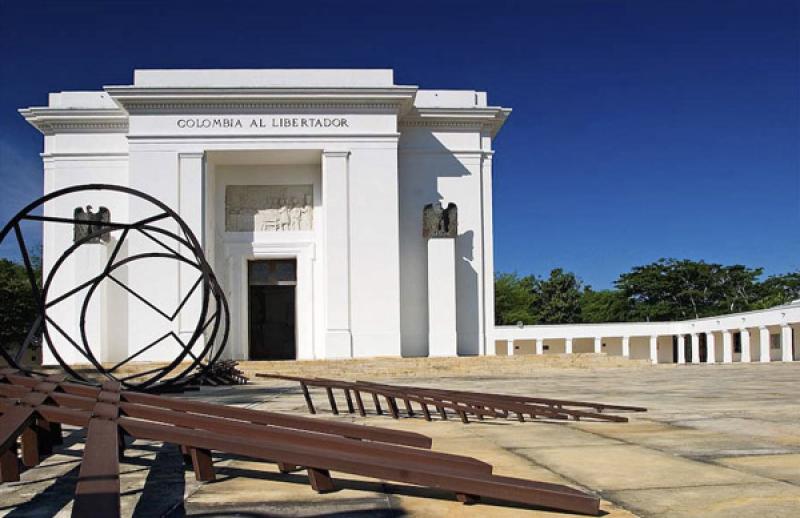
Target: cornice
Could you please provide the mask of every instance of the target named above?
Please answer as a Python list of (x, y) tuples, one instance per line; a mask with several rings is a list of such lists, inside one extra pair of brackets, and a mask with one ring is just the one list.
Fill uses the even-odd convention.
[(40, 157), (45, 161), (64, 160), (98, 161), (107, 161), (112, 160), (127, 161), (129, 154), (128, 152), (74, 152), (72, 153), (40, 153)]
[(511, 109), (499, 107), (472, 107), (470, 108), (415, 108), (399, 120), (399, 127), (425, 127), (458, 130), (462, 130), (489, 131), (491, 135), (495, 136), (511, 113)]
[(338, 110), (382, 110), (394, 113), (404, 113), (411, 109), (417, 87), (367, 88), (158, 88), (127, 86), (108, 86), (104, 89), (121, 107), (131, 114), (196, 113), (254, 113), (274, 111), (296, 110), (300, 111), (325, 109)]
[(429, 155), (441, 155), (450, 156), (457, 155), (483, 157), (481, 158), (491, 159), (495, 152), (494, 150), (474, 149), (455, 149), (447, 148), (440, 149), (418, 148), (405, 148), (401, 147), (398, 152), (402, 155), (418, 155), (422, 156)]
[(485, 121), (477, 120), (463, 120), (441, 119), (415, 118), (407, 118), (398, 122), (401, 127), (445, 127), (475, 129), (480, 129), (485, 123)]
[(128, 133), (128, 114), (122, 109), (66, 109), (43, 107), (33, 107), (25, 109), (20, 109), (19, 113), (32, 125), (45, 135), (51, 135), (57, 133)]
[(338, 158), (348, 158), (351, 153), (349, 150), (323, 150), (322, 153), (323, 157)]

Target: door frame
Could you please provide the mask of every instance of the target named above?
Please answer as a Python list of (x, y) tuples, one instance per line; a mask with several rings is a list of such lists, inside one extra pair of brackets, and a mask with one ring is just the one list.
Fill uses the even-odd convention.
[(295, 287), (296, 337), (296, 359), (315, 359), (315, 337), (317, 333), (314, 324), (314, 274), (315, 246), (313, 242), (278, 243), (229, 242), (224, 245), (226, 266), (223, 270), (227, 272), (226, 293), (229, 300), (232, 316), (229, 343), (225, 357), (238, 360), (249, 360), (249, 286), (247, 268), (248, 262), (253, 260), (294, 259), (297, 265), (297, 283)]

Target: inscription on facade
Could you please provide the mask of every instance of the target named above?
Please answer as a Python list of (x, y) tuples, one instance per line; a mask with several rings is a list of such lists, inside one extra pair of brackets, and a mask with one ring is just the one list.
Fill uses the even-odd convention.
[(350, 124), (348, 118), (338, 117), (279, 117), (206, 117), (178, 118), (175, 125), (181, 129), (228, 129), (261, 128), (266, 129), (271, 128), (275, 129), (286, 128), (349, 128)]
[(226, 210), (226, 232), (262, 232), (307, 231), (313, 229), (313, 185), (236, 185), (226, 187), (225, 206)]

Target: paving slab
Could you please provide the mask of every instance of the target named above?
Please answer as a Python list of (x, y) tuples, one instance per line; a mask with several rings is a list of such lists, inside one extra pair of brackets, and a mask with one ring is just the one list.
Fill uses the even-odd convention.
[(800, 422), (796, 423), (775, 421), (755, 418), (751, 416), (741, 417), (722, 416), (714, 418), (707, 417), (700, 419), (675, 421), (674, 424), (707, 430), (720, 434), (747, 435), (764, 439), (768, 439), (780, 444), (793, 447), (800, 447)]
[(670, 455), (639, 446), (621, 445), (617, 446), (595, 446), (525, 450), (525, 455), (535, 462), (599, 491), (650, 488), (654, 488), (743, 483), (760, 483), (769, 482), (761, 477), (745, 474), (739, 471)]
[(549, 448), (620, 445), (625, 443), (615, 439), (584, 431), (566, 423), (553, 423), (541, 422), (519, 423), (507, 422), (505, 426), (477, 426), (471, 431), (505, 448)]
[(643, 516), (658, 518), (699, 518), (788, 518), (797, 517), (800, 506), (800, 489), (794, 486), (778, 483), (759, 484), (703, 485), (686, 487), (619, 491), (609, 492), (608, 497), (634, 512), (639, 512)]
[(722, 434), (706, 429), (697, 429), (665, 423), (636, 422), (626, 428), (625, 424), (607, 427), (596, 423), (579, 425), (580, 429), (602, 437), (613, 438), (620, 443), (637, 444), (668, 453), (694, 458), (743, 455), (770, 454), (788, 454), (800, 452), (798, 448), (768, 437), (757, 437), (741, 434)]
[(791, 483), (800, 486), (800, 454), (782, 454), (778, 455), (760, 455), (729, 457), (716, 458), (715, 462), (729, 467), (777, 480)]
[[(508, 372), (494, 373), (506, 363), (492, 362), (492, 368), (481, 373), (479, 360), (470, 361), (470, 370), (459, 375), (458, 362), (448, 362), (448, 379), (422, 369), (412, 377), (404, 377), (412, 362), (403, 362), (402, 373), (394, 372), (390, 361), (371, 371), (369, 362), (354, 364), (358, 377), (382, 376), (381, 381), (435, 387), (646, 406), (648, 413), (627, 413), (630, 423), (489, 420), (462, 425), (458, 419), (425, 421), (420, 417), (395, 419), (375, 415), (369, 400), (369, 417), (331, 414), (324, 391), (313, 391), (320, 412), (314, 418), (412, 431), (433, 437), (433, 450), (471, 456), (493, 464), (496, 473), (570, 485), (602, 496), (601, 508), (612, 517), (798, 517), (800, 456), (800, 399), (797, 392), (800, 364), (681, 366), (586, 367), (538, 369), (536, 362), (521, 362)], [(333, 472), (340, 490), (321, 496), (310, 489), (305, 474), (279, 475), (274, 465), (216, 454), (217, 483), (197, 483), (174, 446), (139, 440), (127, 449), (121, 475), (123, 516), (294, 516), (455, 516), (461, 517), (562, 516), (566, 514), (488, 501), (470, 507), (460, 504), (446, 492)], [(82, 433), (67, 428), (66, 445), (36, 468), (23, 472), (21, 482), (0, 485), (0, 516), (22, 517), (69, 516), (82, 446)], [(259, 380), (249, 386), (208, 388), (179, 397), (308, 416), (300, 388), (292, 383)], [(345, 400), (337, 394), (342, 409)]]

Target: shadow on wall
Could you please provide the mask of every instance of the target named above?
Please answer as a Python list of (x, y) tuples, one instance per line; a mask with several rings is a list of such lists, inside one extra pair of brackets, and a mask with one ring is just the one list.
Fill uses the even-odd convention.
[(473, 263), (482, 259), (480, 234), (481, 224), (481, 184), (479, 159), (473, 172), (452, 154), (427, 128), (406, 128), (401, 137), (399, 160), (400, 234), (401, 248), (400, 277), (402, 352), (403, 357), (428, 356), (427, 243), (422, 234), (423, 206), (440, 200), (445, 205), (453, 201), (458, 207), (459, 233), (456, 239), (456, 282), (458, 349), (458, 355), (478, 355), (480, 350), (480, 332), (481, 304), (480, 275)]
[(481, 302), (479, 279), (478, 273), (473, 265), (475, 258), (475, 233), (472, 229), (462, 233), (460, 229), (456, 241), (457, 308), (458, 350), (458, 355), (478, 355), (480, 351), (480, 328)]

